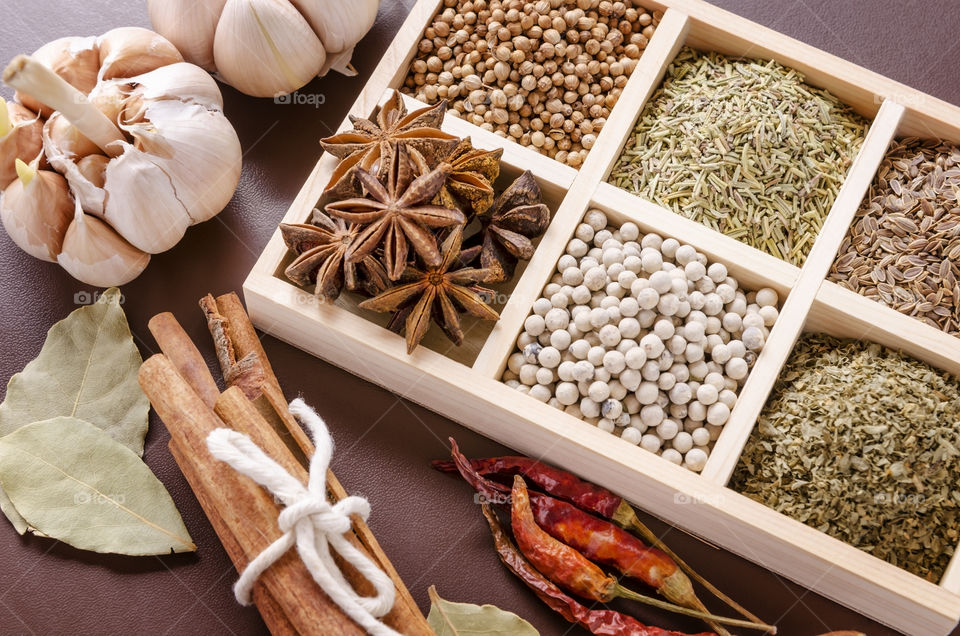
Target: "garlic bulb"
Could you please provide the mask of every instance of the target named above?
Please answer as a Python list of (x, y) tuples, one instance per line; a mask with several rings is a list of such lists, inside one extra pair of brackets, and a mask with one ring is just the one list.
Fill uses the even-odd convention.
[(148, 8), (154, 28), (177, 46), (188, 61), (218, 74), (224, 81), (247, 94), (260, 97), (272, 97), (291, 93), (331, 69), (347, 75), (357, 74), (350, 64), (354, 47), (374, 24), (380, 0), (148, 0)]
[(7, 187), (0, 202), (0, 216), (6, 232), (21, 249), (38, 259), (55, 262), (61, 250), (64, 234), (73, 217), (74, 205), (66, 180), (56, 172), (37, 169), (17, 159), (17, 170), (19, 177)]
[(37, 115), (20, 104), (8, 103), (0, 97), (0, 189), (5, 188), (17, 178), (15, 163), (16, 159), (24, 159), (30, 162), (42, 152), (42, 133), (43, 123)]
[(85, 214), (77, 201), (73, 220), (65, 234), (57, 261), (71, 276), (87, 284), (103, 287), (123, 285), (139, 276), (149, 263), (150, 255), (134, 248), (112, 229), (108, 224), (93, 216)]
[[(97, 38), (68, 38), (58, 41), (66, 48), (58, 52), (51, 46), (42, 47), (46, 59), (60, 62), (60, 73), (36, 59), (18, 55), (3, 72), (3, 80), (18, 91), (18, 95), (50, 113), (46, 123), (34, 116), (40, 131), (42, 152), (24, 178), (11, 184), (3, 195), (4, 225), (18, 245), (38, 258), (56, 261), (78, 280), (104, 286), (124, 284), (140, 273), (149, 261), (149, 255), (172, 248), (182, 237), (189, 226), (212, 218), (226, 206), (238, 185), (241, 169), (241, 148), (237, 134), (222, 112), (222, 97), (216, 82), (205, 70), (185, 62), (170, 42), (153, 32), (137, 28), (121, 28)], [(78, 76), (88, 77), (92, 71), (96, 81), (85, 93), (70, 82)], [(43, 159), (57, 172), (35, 169)], [(96, 64), (89, 66), (90, 52), (95, 53)], [(0, 151), (6, 138), (0, 133)]]

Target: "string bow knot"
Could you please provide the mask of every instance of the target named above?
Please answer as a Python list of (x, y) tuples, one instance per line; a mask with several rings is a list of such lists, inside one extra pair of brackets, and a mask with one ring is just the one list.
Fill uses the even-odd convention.
[[(263, 486), (282, 501), (285, 507), (278, 516), (278, 526), (283, 534), (249, 563), (234, 586), (235, 596), (242, 605), (249, 605), (252, 601), (252, 588), (258, 577), (294, 545), (317, 585), (349, 616), (369, 633), (375, 636), (400, 636), (378, 619), (390, 612), (395, 600), (395, 588), (391, 579), (365, 554), (359, 550), (344, 536), (352, 527), (351, 515), (357, 515), (365, 521), (371, 512), (369, 502), (361, 497), (349, 496), (331, 506), (326, 495), (326, 476), (333, 450), (333, 441), (322, 419), (300, 398), (289, 404), (290, 411), (310, 432), (316, 447), (310, 462), (308, 485), (304, 485), (268, 456), (247, 436), (230, 429), (218, 428), (207, 436), (207, 445), (212, 455)], [(376, 593), (373, 597), (360, 596), (346, 580), (333, 558), (333, 550), (347, 561), (371, 583)]]

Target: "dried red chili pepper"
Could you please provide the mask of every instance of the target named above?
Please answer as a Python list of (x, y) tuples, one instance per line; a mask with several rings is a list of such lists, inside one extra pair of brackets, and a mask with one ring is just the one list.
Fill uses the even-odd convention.
[[(526, 560), (506, 534), (491, 507), (487, 504), (483, 504), (482, 509), (491, 530), (498, 555), (505, 566), (526, 584), (543, 602), (570, 622), (579, 624), (599, 636), (688, 636), (682, 633), (644, 625), (632, 617), (610, 609), (589, 609), (568, 595), (540, 573)], [(712, 631), (691, 636), (716, 636)]]
[[(610, 522), (592, 515), (562, 500), (535, 492), (529, 492), (531, 506), (537, 525), (557, 540), (579, 551), (592, 560), (614, 568), (623, 574), (640, 580), (654, 588), (670, 601), (688, 607), (706, 612), (706, 608), (697, 597), (690, 581), (669, 556), (660, 550), (646, 546), (636, 537)], [(506, 486), (484, 479), (461, 453), (455, 441), (451, 440), (453, 460), (462, 477), (489, 501), (506, 503), (510, 490)]]
[(529, 494), (523, 479), (520, 475), (514, 477), (514, 484), (511, 493), (511, 518), (514, 537), (520, 550), (536, 569), (559, 586), (582, 597), (601, 602), (609, 602), (618, 596), (677, 613), (695, 617), (718, 624), (726, 624), (746, 628), (761, 629), (770, 633), (776, 633), (776, 627), (718, 616), (680, 606), (639, 594), (620, 585), (616, 578), (607, 574), (577, 550), (555, 539), (537, 525), (531, 506)]
[[(663, 551), (687, 574), (702, 585), (715, 596), (743, 616), (756, 623), (763, 623), (760, 619), (722, 592), (685, 562), (672, 550), (662, 542), (656, 534), (640, 521), (632, 507), (620, 497), (608, 490), (579, 478), (568, 472), (531, 458), (519, 456), (505, 456), (470, 460), (471, 467), (482, 476), (502, 480), (511, 479), (516, 475), (522, 475), (550, 494), (570, 502), (580, 508), (610, 520), (622, 528), (638, 534), (656, 548)], [(457, 472), (457, 467), (453, 461), (437, 460), (431, 463), (435, 469), (444, 472)]]
[[(568, 501), (585, 510), (593, 512), (606, 519), (612, 519), (624, 502), (622, 498), (607, 490), (583, 480), (567, 472), (534, 459), (520, 456), (504, 456), (490, 458), (469, 460), (472, 467), (478, 474), (488, 478), (512, 479), (515, 475), (521, 475), (552, 495)], [(449, 460), (434, 460), (431, 467), (443, 472), (458, 472), (454, 462)]]

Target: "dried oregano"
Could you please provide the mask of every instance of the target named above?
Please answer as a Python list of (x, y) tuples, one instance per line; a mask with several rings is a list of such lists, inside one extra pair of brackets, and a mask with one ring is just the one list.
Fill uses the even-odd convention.
[(806, 85), (801, 73), (772, 61), (736, 59), (684, 48), (669, 68), (664, 82), (641, 113), (631, 138), (612, 172), (610, 182), (795, 265), (803, 264), (866, 133), (868, 123), (826, 91)]
[(783, 513), (927, 579), (935, 582), (942, 576), (957, 543), (960, 524), (960, 382), (955, 377), (879, 345), (814, 334), (801, 337), (761, 415), (730, 484), (732, 488)]

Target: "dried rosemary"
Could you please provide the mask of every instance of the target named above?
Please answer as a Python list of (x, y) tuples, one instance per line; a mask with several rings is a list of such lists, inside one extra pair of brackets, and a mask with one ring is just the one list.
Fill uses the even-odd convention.
[(730, 485), (747, 496), (915, 574), (936, 582), (942, 575), (957, 544), (960, 516), (960, 382), (957, 378), (877, 344), (838, 339), (821, 334), (803, 335), (787, 364), (746, 447)]
[(805, 84), (802, 74), (773, 61), (734, 59), (715, 53), (701, 53), (685, 47), (669, 68), (664, 82), (645, 107), (608, 181), (788, 262), (802, 265), (833, 203), (847, 171), (865, 136), (868, 123), (826, 91)]
[(843, 286), (948, 333), (960, 336), (960, 191), (960, 147), (942, 141), (907, 138), (893, 143), (840, 249), (829, 278)]

